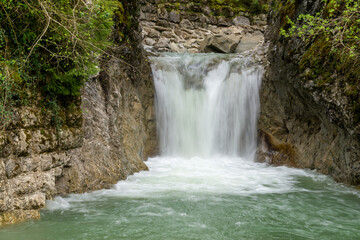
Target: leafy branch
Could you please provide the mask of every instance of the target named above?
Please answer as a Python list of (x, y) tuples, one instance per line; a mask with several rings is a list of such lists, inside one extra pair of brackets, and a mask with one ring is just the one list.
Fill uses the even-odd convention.
[(283, 27), (280, 31), (283, 36), (288, 37), (297, 36), (308, 42), (319, 36), (325, 36), (327, 41), (331, 42), (333, 51), (336, 51), (340, 48), (345, 48), (347, 51), (350, 57), (358, 57), (360, 54), (360, 2), (357, 0), (323, 0), (324, 4), (324, 8), (314, 16), (307, 14), (300, 14), (295, 22), (287, 16), (287, 22), (289, 27), (286, 31)]
[[(122, 7), (121, 2), (114, 0), (94, 0), (90, 1), (80, 0), (60, 0), (56, 1), (50, 0), (0, 0), (0, 123), (0, 128), (4, 128), (11, 118), (13, 105), (25, 103), (31, 95), (36, 96), (38, 91), (45, 94), (49, 102), (59, 99), (69, 99), (79, 94), (84, 81), (91, 75), (99, 71), (98, 62), (100, 54), (107, 54), (107, 50), (110, 45), (110, 37), (114, 24), (113, 20), (115, 12)], [(29, 89), (36, 89), (36, 92), (29, 93)]]
[(319, 12), (314, 16), (307, 14), (300, 15), (295, 19), (288, 17), (285, 26), (280, 29), (280, 34), (286, 38), (301, 38), (305, 43), (305, 48), (300, 60), (299, 65), (304, 80), (311, 80), (325, 91), (331, 91), (331, 85), (336, 82), (341, 87), (342, 95), (347, 97), (350, 112), (352, 112), (352, 121), (360, 125), (360, 23), (360, 4), (359, 0), (323, 0), (323, 6)]

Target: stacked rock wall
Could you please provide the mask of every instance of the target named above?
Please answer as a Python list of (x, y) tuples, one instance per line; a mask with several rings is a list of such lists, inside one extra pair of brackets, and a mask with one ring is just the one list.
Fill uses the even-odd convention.
[[(149, 51), (154, 52), (189, 52), (194, 53), (201, 52), (205, 52), (204, 42), (208, 41), (208, 38), (215, 36), (225, 38), (229, 38), (231, 42), (237, 46), (244, 36), (257, 36), (256, 38), (248, 39), (244, 39), (244, 43), (250, 41), (256, 44), (262, 40), (262, 36), (265, 29), (266, 22), (266, 18), (265, 14), (252, 13), (249, 9), (240, 8), (232, 8), (225, 4), (221, 5), (214, 5), (212, 1), (202, 1), (190, 0), (178, 1), (142, 0), (140, 11), (140, 24), (142, 28), (142, 35), (144, 48)], [(236, 46), (232, 52), (235, 52)]]

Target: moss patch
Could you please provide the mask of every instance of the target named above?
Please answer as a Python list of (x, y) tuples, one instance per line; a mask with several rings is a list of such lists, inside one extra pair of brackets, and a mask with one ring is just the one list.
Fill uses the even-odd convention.
[(209, 7), (212, 15), (229, 17), (232, 16), (240, 15), (245, 12), (254, 15), (268, 12), (268, 0), (217, 0), (194, 0), (184, 6), (184, 4), (176, 3), (172, 3), (167, 0), (161, 0), (157, 7), (164, 7), (168, 10), (181, 10), (181, 8), (187, 9), (192, 12), (202, 12), (205, 6)]
[(259, 138), (262, 139), (262, 144), (266, 145), (267, 151), (265, 155), (270, 158), (270, 163), (276, 165), (285, 165), (295, 167), (298, 165), (296, 161), (296, 154), (294, 148), (291, 144), (280, 142), (276, 139), (270, 134), (261, 130), (259, 130)]
[(340, 81), (340, 85), (343, 87), (343, 91), (348, 99), (351, 106), (355, 124), (360, 123), (360, 61), (358, 57), (350, 57), (345, 49), (339, 49), (336, 51), (332, 50), (331, 42), (327, 40), (327, 36), (319, 36), (314, 41), (307, 49), (303, 55), (300, 62), (300, 71), (307, 71), (304, 78), (305, 81), (310, 80), (314, 80), (318, 87), (324, 87), (325, 90), (331, 90), (325, 87), (334, 84), (336, 81)]

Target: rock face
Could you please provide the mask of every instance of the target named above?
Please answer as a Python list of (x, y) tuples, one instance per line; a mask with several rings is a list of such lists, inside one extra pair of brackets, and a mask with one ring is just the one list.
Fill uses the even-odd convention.
[(262, 34), (258, 34), (260, 35), (255, 35), (245, 36), (242, 38), (240, 42), (237, 46), (235, 50), (236, 53), (242, 53), (249, 50), (254, 49), (260, 43), (264, 41), (264, 38)]
[[(85, 84), (81, 98), (74, 100), (71, 105), (61, 107), (57, 117), (51, 110), (36, 103), (30, 106), (25, 106), (14, 110), (15, 118), (7, 129), (0, 131), (0, 225), (18, 222), (28, 219), (38, 219), (40, 215), (39, 210), (45, 206), (46, 200), (51, 199), (55, 196), (70, 193), (80, 193), (109, 187), (113, 184), (129, 175), (148, 168), (144, 162), (150, 155), (156, 154), (157, 146), (153, 104), (154, 95), (152, 79), (150, 73), (150, 67), (142, 50), (138, 46), (140, 34), (134, 30), (131, 46), (113, 47), (112, 57), (103, 60), (103, 71)], [(55, 117), (62, 119), (62, 125), (57, 127), (53, 125)], [(39, 95), (38, 103), (44, 100)], [(125, 57), (126, 61), (120, 60), (120, 56)]]
[[(261, 97), (261, 110), (259, 124), (259, 160), (281, 165), (286, 165), (303, 168), (315, 169), (322, 173), (330, 175), (338, 181), (356, 185), (360, 185), (360, 137), (357, 124), (350, 124), (346, 117), (342, 117), (339, 107), (345, 104), (341, 109), (347, 106), (343, 101), (342, 93), (338, 91), (335, 83), (332, 89), (333, 93), (331, 97), (324, 93), (324, 89), (314, 87), (311, 81), (306, 81), (299, 67), (299, 61), (308, 46), (296, 38), (287, 40), (280, 36), (279, 30), (283, 20), (287, 13), (273, 11), (269, 18), (269, 27), (266, 37), (270, 42), (269, 54), (268, 59), (270, 64), (263, 82)], [(298, 15), (302, 13), (315, 13), (321, 1), (303, 1), (286, 9), (294, 9), (293, 14)]]
[(117, 57), (106, 61), (103, 67), (104, 71), (97, 77), (92, 79), (85, 84), (82, 100), (84, 122), (83, 127), (84, 142), (81, 148), (76, 149), (71, 157), (70, 166), (66, 168), (56, 182), (57, 194), (80, 193), (92, 190), (107, 188), (131, 174), (148, 169), (143, 161), (156, 152), (156, 135), (153, 102), (154, 94), (149, 64), (143, 63), (140, 67), (143, 78), (134, 76), (131, 67), (124, 65)]
[(250, 25), (250, 22), (248, 18), (243, 16), (238, 16), (233, 19), (233, 23), (235, 26), (244, 25)]
[(83, 145), (82, 123), (82, 119), (79, 101), (75, 100), (73, 108), (63, 109), (60, 113), (63, 117), (63, 124), (58, 130), (52, 123), (55, 116), (53, 112), (47, 109), (42, 109), (35, 105), (23, 107), (16, 109), (12, 123), (7, 129), (0, 132), (0, 225), (4, 223), (12, 223), (30, 218), (40, 218), (39, 209), (45, 206), (45, 200), (50, 199), (56, 195), (57, 191), (55, 181), (62, 175), (63, 169), (69, 166), (72, 156), (77, 149)]

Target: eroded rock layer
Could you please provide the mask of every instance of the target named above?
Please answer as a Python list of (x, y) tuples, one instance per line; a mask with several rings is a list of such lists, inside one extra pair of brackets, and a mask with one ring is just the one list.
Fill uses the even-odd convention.
[(0, 132), (0, 225), (3, 223), (12, 223), (29, 218), (39, 218), (39, 209), (45, 206), (45, 200), (54, 197), (57, 193), (56, 185), (55, 183), (57, 178), (61, 177), (63, 169), (70, 166), (71, 159), (77, 149), (83, 145), (82, 117), (79, 102), (79, 100), (75, 100), (72, 107), (63, 110), (58, 114), (62, 115), (63, 123), (60, 128), (54, 127), (53, 120), (61, 117), (54, 115), (53, 111), (37, 105), (21, 107), (14, 110), (14, 118), (11, 124), (7, 129)]

